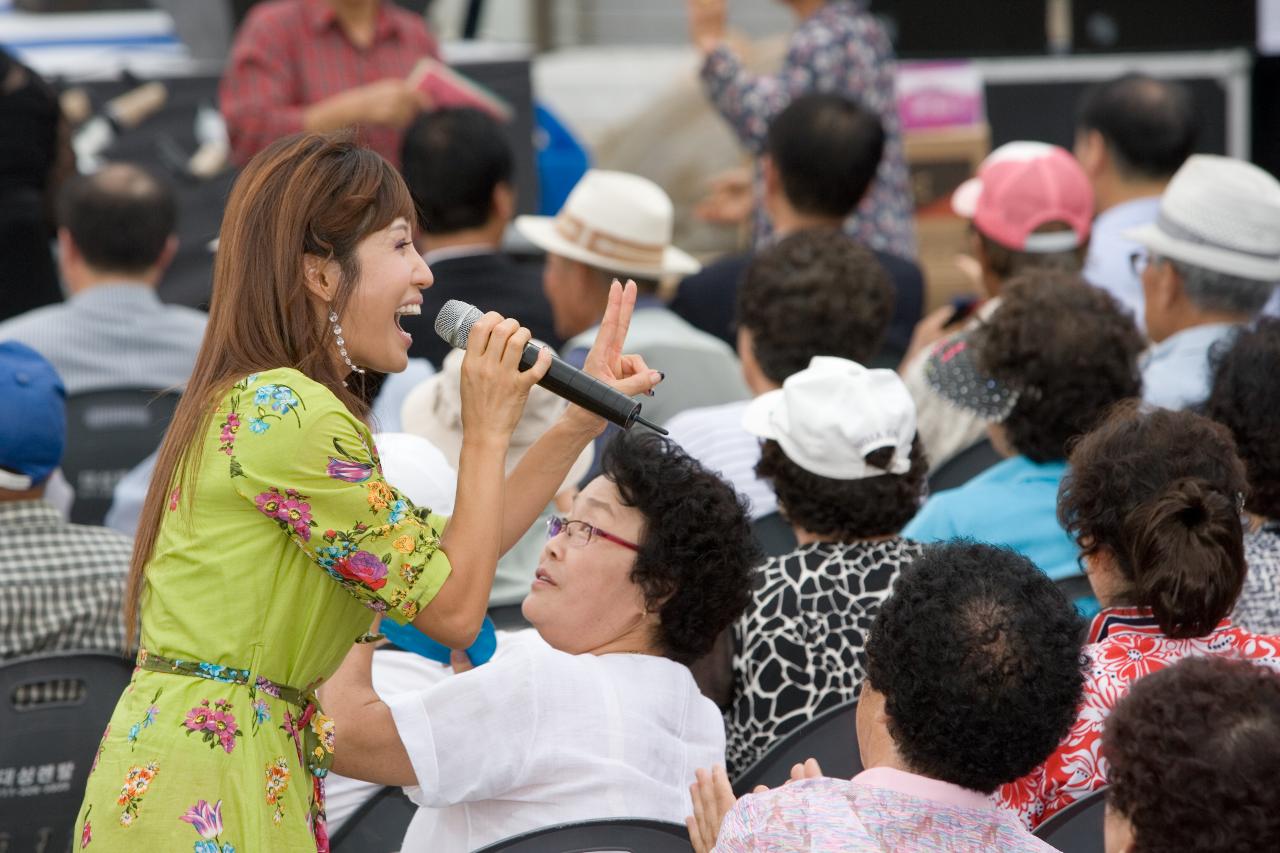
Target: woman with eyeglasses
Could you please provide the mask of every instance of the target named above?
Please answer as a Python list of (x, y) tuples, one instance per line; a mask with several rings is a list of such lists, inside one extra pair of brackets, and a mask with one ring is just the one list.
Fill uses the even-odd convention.
[(403, 851), (472, 850), (511, 835), (559, 822), (625, 816), (681, 822), (691, 807), (688, 790), (697, 768), (724, 762), (724, 728), (719, 709), (701, 694), (686, 664), (707, 654), (717, 636), (744, 610), (757, 557), (743, 505), (732, 489), (670, 442), (650, 433), (624, 433), (611, 444), (598, 475), (575, 496), (568, 518), (553, 517), (523, 613), (534, 629), (502, 634), (493, 660), (473, 669), (462, 655), (454, 655), (454, 671), (422, 689), (379, 696), (373, 686), (372, 648), (358, 644), (322, 693), (346, 748), (338, 773), (403, 787), (420, 808), (404, 839)]

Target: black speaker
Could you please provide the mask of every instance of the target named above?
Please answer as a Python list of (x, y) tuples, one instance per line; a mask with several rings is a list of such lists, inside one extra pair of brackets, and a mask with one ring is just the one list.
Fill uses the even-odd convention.
[(869, 9), (884, 25), (900, 58), (919, 59), (1014, 55), (1040, 55), (1046, 51), (1045, 0), (899, 0), (872, 0)]
[(1240, 47), (1253, 47), (1256, 41), (1257, 0), (1072, 0), (1073, 52), (1175, 51)]

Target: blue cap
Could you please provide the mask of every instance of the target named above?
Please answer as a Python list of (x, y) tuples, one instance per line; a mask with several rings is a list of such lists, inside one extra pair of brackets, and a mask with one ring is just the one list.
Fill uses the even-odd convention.
[(64, 385), (53, 366), (37, 352), (24, 344), (11, 341), (0, 343), (0, 489), (22, 491), (45, 481), (60, 463), (65, 445), (66, 422)]

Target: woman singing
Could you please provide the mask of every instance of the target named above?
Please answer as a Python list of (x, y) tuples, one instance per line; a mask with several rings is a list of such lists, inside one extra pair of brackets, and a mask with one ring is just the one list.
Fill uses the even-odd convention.
[[(214, 273), (209, 325), (196, 368), (163, 443), (135, 543), (126, 621), (142, 624), (138, 667), (114, 713), (95, 758), (79, 820), (80, 850), (194, 850), (201, 853), (328, 851), (322, 781), (333, 759), (334, 726), (316, 704), (315, 688), (336, 669), (375, 611), (415, 626), (451, 648), (467, 647), (481, 626), (497, 559), (533, 522), (604, 421), (573, 407), (533, 446), (507, 480), (503, 478), (507, 443), (530, 388), (550, 365), (547, 354), (523, 373), (517, 363), (530, 334), (514, 320), (488, 314), (471, 329), (461, 382), (464, 433), (454, 514), (447, 519), (415, 506), (385, 482), (367, 422), (368, 404), (346, 384), (366, 370), (403, 371), (410, 339), (397, 318), (416, 312), (432, 274), (413, 247), (414, 208), (402, 179), (381, 157), (343, 137), (310, 134), (279, 141), (254, 158), (236, 182), (226, 208)], [(636, 294), (617, 285), (586, 369), (628, 395), (647, 392), (660, 376), (621, 349)]]

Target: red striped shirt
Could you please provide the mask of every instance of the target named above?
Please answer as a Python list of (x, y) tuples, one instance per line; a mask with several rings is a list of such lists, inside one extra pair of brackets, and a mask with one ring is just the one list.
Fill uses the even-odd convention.
[[(277, 138), (303, 130), (303, 111), (309, 106), (354, 87), (389, 78), (405, 78), (423, 56), (439, 57), (438, 45), (422, 19), (386, 0), (380, 1), (373, 42), (368, 48), (357, 47), (343, 30), (332, 7), (324, 0), (271, 0), (254, 7), (239, 30), (220, 87), (221, 110), (226, 120), (235, 162), (242, 164)], [(397, 166), (400, 160), (401, 131), (387, 127), (361, 126), (361, 140)]]

